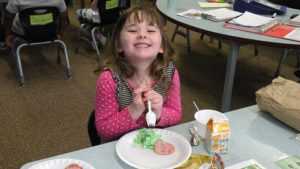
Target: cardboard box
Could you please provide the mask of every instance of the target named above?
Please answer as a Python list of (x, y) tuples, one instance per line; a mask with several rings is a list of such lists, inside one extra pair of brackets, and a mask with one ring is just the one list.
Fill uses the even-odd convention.
[(219, 153), (228, 153), (230, 137), (230, 129), (228, 121), (228, 118), (222, 114), (224, 116), (220, 117), (222, 116), (216, 117), (218, 116), (214, 116), (207, 122), (206, 141), (206, 145), (207, 149), (210, 154)]

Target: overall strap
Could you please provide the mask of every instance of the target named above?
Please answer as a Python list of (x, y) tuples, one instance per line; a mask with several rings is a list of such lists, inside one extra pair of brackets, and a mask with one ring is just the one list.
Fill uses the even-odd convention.
[[(131, 104), (132, 100), (132, 89), (126, 80), (121, 78), (120, 75), (113, 71), (114, 70), (109, 69), (111, 72), (114, 79), (116, 83), (115, 90), (117, 98), (116, 98), (119, 105), (119, 109), (120, 111), (122, 110), (130, 104)], [(162, 80), (158, 80), (158, 82), (151, 88), (163, 96), (164, 100), (166, 99), (166, 95), (167, 93), (165, 90), (164, 86), (165, 82)], [(175, 67), (172, 61), (170, 64), (166, 67), (162, 68), (164, 69), (163, 71), (169, 79), (172, 79), (175, 71)]]

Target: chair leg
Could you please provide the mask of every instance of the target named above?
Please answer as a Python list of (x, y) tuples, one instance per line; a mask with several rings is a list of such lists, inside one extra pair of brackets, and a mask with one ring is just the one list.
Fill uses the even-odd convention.
[(176, 35), (179, 27), (177, 24), (176, 27), (172, 36), (171, 41), (174, 42), (175, 38)]
[(254, 55), (257, 56), (258, 54), (258, 50), (257, 45), (254, 45)]
[(99, 63), (101, 60), (101, 56), (98, 46), (97, 41), (95, 37), (96, 33), (100, 31), (100, 28), (98, 27), (94, 27), (91, 32), (91, 35), (93, 40), (93, 44), (96, 51), (98, 58)]
[[(220, 41), (218, 41), (218, 49), (221, 49), (222, 47), (222, 42)], [(201, 40), (203, 40), (205, 35), (203, 32), (200, 37)], [(211, 37), (210, 38), (210, 43), (212, 43), (214, 39)]]
[(72, 78), (72, 76), (71, 67), (70, 67), (68, 54), (66, 46), (64, 42), (60, 40), (55, 40), (55, 42), (60, 44), (61, 45), (64, 52), (66, 62), (67, 68), (67, 72), (68, 78)]
[(79, 41), (81, 36), (81, 32), (82, 28), (86, 25), (85, 24), (81, 24), (78, 30), (77, 37), (75, 41), (75, 46), (74, 53), (78, 53), (79, 49)]
[(66, 9), (66, 22), (69, 26), (70, 22), (69, 15), (68, 16), (68, 11)]
[(191, 53), (191, 51), (190, 38), (189, 29), (186, 29), (186, 33), (187, 47), (187, 52), (190, 56)]
[[(300, 70), (298, 70), (294, 72), (295, 76), (299, 78), (300, 78)], [(300, 84), (300, 81), (299, 82)]]
[(191, 52), (190, 38), (189, 29), (186, 29), (186, 33), (182, 32), (183, 31), (178, 30), (179, 26), (177, 24), (176, 27), (172, 36), (171, 41), (174, 42), (175, 38), (176, 35), (178, 34), (184, 37), (185, 39), (186, 37), (187, 43), (187, 52), (190, 56)]
[(203, 40), (205, 34), (203, 32), (200, 37), (201, 40)]
[(57, 64), (61, 64), (61, 60), (60, 51), (60, 45), (57, 45)]
[(213, 43), (214, 39), (213, 37), (210, 37), (210, 43)]
[(288, 53), (288, 49), (286, 48), (285, 48), (282, 53), (279, 64), (277, 68), (276, 72), (274, 76), (274, 78), (277, 78), (279, 76), (281, 67), (282, 66), (282, 62), (285, 60)]
[(22, 47), (27, 46), (27, 44), (22, 44), (18, 46), (15, 52), (16, 61), (17, 63), (17, 67), (19, 71), (19, 79), (20, 77), (19, 81), (21, 86), (24, 86), (25, 84), (25, 79), (23, 73), (21, 61), (20, 56), (20, 51)]
[(218, 41), (218, 48), (221, 49), (222, 48), (222, 44), (221, 41)]
[(297, 56), (297, 67), (299, 70), (300, 66), (300, 51), (298, 51)]

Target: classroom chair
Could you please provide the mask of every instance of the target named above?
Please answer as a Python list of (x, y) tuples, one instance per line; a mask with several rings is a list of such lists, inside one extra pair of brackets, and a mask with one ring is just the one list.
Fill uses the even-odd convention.
[[(57, 63), (59, 64), (61, 61), (60, 54), (60, 50), (63, 50), (65, 57), (67, 69), (67, 75), (70, 79), (72, 77), (71, 66), (70, 68), (68, 53), (67, 48), (65, 44), (62, 40), (57, 40), (58, 26), (60, 21), (59, 18), (59, 10), (55, 7), (32, 7), (34, 8), (29, 8), (21, 11), (19, 14), (20, 21), (25, 33), (25, 36), (17, 35), (13, 42), (13, 47), (11, 51), (16, 60), (18, 71), (19, 69), (20, 82), (20, 86), (24, 86), (25, 82), (25, 78), (24, 78), (21, 60), (20, 53), (21, 49), (26, 46), (32, 46), (50, 44), (57, 44)], [(24, 39), (21, 41), (19, 40)]]
[[(80, 26), (78, 31), (77, 36), (75, 43), (75, 53), (78, 53), (79, 49), (79, 40), (82, 40), (89, 43), (96, 51), (98, 58), (99, 63), (101, 60), (101, 55), (98, 47), (97, 34), (102, 33), (107, 38), (106, 42), (108, 41), (112, 27), (112, 25), (116, 22), (120, 15), (121, 11), (129, 7), (130, 7), (130, 0), (98, 0), (98, 8), (100, 19), (100, 23), (92, 22), (88, 20), (82, 22)], [(87, 30), (85, 31), (89, 32), (91, 39), (86, 37), (81, 34), (82, 30)]]
[(93, 110), (89, 117), (88, 121), (88, 125), (87, 125), (89, 137), (91, 145), (94, 146), (101, 144), (101, 138), (98, 136), (97, 131), (95, 125), (95, 111)]

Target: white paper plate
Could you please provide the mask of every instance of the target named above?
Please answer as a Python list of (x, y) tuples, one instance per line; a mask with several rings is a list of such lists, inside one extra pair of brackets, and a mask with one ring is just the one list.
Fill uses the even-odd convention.
[(86, 162), (80, 160), (74, 159), (54, 159), (52, 160), (44, 161), (33, 166), (28, 169), (65, 169), (68, 165), (73, 164), (77, 164), (83, 168), (86, 169), (95, 169), (95, 168)]
[(187, 139), (180, 135), (174, 132), (168, 130), (160, 129), (153, 129), (157, 134), (161, 134), (163, 140), (170, 143), (174, 145), (175, 149), (175, 152), (169, 155), (160, 155), (149, 149), (145, 149), (140, 146), (134, 147), (133, 141), (136, 137), (139, 131), (139, 130), (134, 131), (127, 134), (120, 138), (116, 145), (116, 151), (121, 160), (122, 160), (129, 165), (136, 168), (143, 169), (163, 169), (174, 168), (179, 166), (185, 162), (190, 157), (191, 153), (191, 146)]

